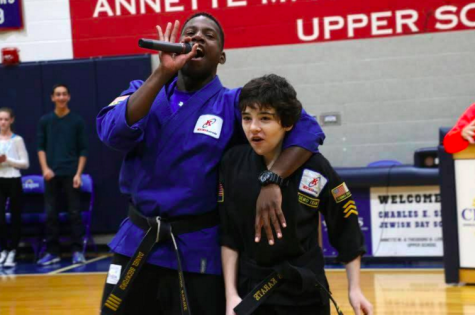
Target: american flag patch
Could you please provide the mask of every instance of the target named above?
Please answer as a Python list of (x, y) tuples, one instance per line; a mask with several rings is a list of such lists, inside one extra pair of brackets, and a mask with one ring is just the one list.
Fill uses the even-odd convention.
[(118, 97), (107, 106), (113, 106), (118, 104), (123, 101), (127, 99), (130, 95), (123, 95), (125, 96), (120, 96)]
[(218, 197), (218, 203), (223, 203), (224, 201), (224, 188), (222, 184), (220, 183), (219, 182)]
[(332, 194), (337, 204), (351, 197), (351, 193), (346, 185), (346, 183), (342, 183), (342, 184), (333, 189), (332, 190)]

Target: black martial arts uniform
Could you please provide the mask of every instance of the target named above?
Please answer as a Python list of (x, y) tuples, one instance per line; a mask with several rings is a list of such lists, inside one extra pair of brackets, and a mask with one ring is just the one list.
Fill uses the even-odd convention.
[(238, 291), (242, 299), (248, 294), (271, 273), (276, 270), (283, 271), (283, 279), (272, 291), (268, 290), (272, 283), (256, 293), (255, 298), (262, 303), (253, 314), (330, 314), (328, 286), (324, 271), (324, 258), (318, 243), (319, 211), (323, 214), (328, 227), (330, 243), (339, 251), (338, 260), (346, 264), (365, 253), (364, 239), (359, 226), (357, 209), (350, 192), (325, 158), (319, 153), (314, 154), (305, 164), (289, 177), (281, 188), (282, 194), (282, 207), (288, 227), (282, 229), (283, 239), (275, 239), (275, 244), (270, 246), (264, 233), (260, 243), (254, 243), (254, 225), (257, 199), (261, 188), (257, 179), (259, 174), (267, 169), (263, 157), (256, 154), (248, 144), (232, 148), (225, 154), (220, 167), (220, 177), (219, 198), (221, 222), (221, 244), (239, 252)]

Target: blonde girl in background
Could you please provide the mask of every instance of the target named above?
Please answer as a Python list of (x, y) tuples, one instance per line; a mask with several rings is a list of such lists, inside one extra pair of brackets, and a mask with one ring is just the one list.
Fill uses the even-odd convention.
[[(21, 235), (22, 184), (20, 170), (29, 168), (29, 160), (28, 155), (23, 138), (13, 132), (11, 127), (15, 119), (12, 109), (4, 107), (0, 109), (0, 250), (0, 266), (4, 267), (14, 267), (16, 264), (15, 258)], [(8, 229), (6, 221), (6, 210), (7, 200), (9, 200), (9, 207), (11, 215), (11, 224), (10, 233), (7, 233)], [(11, 240), (8, 244), (9, 234), (11, 235)]]

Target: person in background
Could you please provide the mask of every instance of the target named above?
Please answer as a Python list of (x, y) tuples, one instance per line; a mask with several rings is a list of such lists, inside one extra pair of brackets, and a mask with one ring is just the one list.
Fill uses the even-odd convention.
[(467, 109), (459, 119), (454, 127), (447, 134), (444, 139), (443, 145), (447, 153), (453, 154), (464, 150), (471, 144), (475, 144), (475, 102)]
[[(0, 266), (7, 267), (12, 267), (16, 266), (15, 258), (21, 235), (22, 186), (20, 169), (27, 169), (29, 165), (28, 153), (26, 149), (24, 141), (22, 137), (13, 133), (11, 127), (15, 119), (12, 109), (5, 107), (0, 108), (0, 244), (1, 248), (0, 259)], [(6, 218), (6, 209), (7, 199), (9, 199), (9, 207), (11, 215), (11, 241), (8, 245), (8, 238)]]
[(85, 259), (82, 249), (82, 242), (84, 231), (80, 208), (80, 196), (81, 176), (86, 164), (88, 144), (84, 121), (80, 116), (69, 109), (68, 104), (71, 98), (68, 87), (63, 84), (56, 84), (52, 90), (51, 99), (55, 106), (54, 111), (40, 118), (37, 135), (38, 139), (38, 155), (40, 164), (45, 182), (45, 205), (47, 217), (46, 228), (47, 252), (38, 262), (39, 265), (46, 266), (60, 261), (59, 235), (60, 231), (58, 219), (57, 196), (64, 190), (67, 196), (69, 216), (71, 225), (72, 239), (73, 263), (84, 263)]

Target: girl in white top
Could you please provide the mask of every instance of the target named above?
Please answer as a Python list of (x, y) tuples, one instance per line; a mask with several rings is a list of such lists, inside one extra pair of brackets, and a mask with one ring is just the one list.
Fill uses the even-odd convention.
[[(15, 260), (16, 250), (20, 241), (21, 231), (22, 186), (20, 169), (27, 169), (29, 166), (28, 154), (22, 137), (13, 133), (11, 127), (14, 121), (14, 112), (9, 108), (0, 108), (0, 246), (1, 250), (0, 255), (0, 266), (7, 267), (14, 267), (16, 264)], [(8, 237), (5, 211), (6, 203), (9, 197), (9, 207), (11, 215), (11, 241), (8, 245)]]

